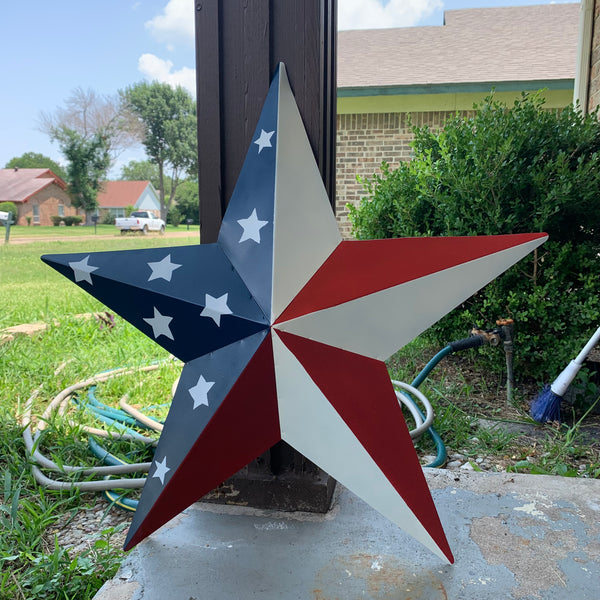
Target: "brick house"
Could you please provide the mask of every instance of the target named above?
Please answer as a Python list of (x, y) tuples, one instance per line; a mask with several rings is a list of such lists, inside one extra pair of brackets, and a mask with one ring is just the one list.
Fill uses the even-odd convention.
[(17, 225), (28, 225), (28, 219), (32, 225), (38, 225), (49, 226), (53, 224), (51, 220), (51, 216), (73, 216), (77, 214), (77, 210), (71, 205), (71, 199), (66, 190), (66, 183), (49, 169), (39, 168), (13, 168), (9, 169), (0, 169), (0, 202), (13, 202), (17, 208)]
[[(410, 158), (411, 124), (439, 129), (448, 117), (458, 113), (466, 115), (494, 89), (496, 98), (509, 104), (523, 92), (543, 89), (547, 108), (561, 108), (573, 101), (579, 31), (579, 4), (548, 5), (454, 10), (445, 12), (444, 25), (393, 29), (342, 31), (338, 33), (338, 86), (336, 210), (339, 226), (344, 236), (350, 235), (346, 204), (358, 202), (364, 193), (355, 176), (372, 177), (383, 160), (394, 166)], [(596, 44), (597, 95), (600, 99), (600, 44)], [(600, 13), (600, 0), (595, 0), (597, 18)]]
[(126, 217), (126, 211), (128, 207), (132, 207), (138, 210), (149, 210), (159, 217), (160, 213), (160, 201), (156, 190), (150, 181), (107, 181), (102, 184), (102, 188), (97, 197), (99, 208), (99, 213), (102, 217), (109, 216), (109, 218)]

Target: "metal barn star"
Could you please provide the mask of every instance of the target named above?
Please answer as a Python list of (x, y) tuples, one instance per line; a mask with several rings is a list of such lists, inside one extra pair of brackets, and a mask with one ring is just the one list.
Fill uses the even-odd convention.
[(455, 238), (426, 238), (365, 241), (342, 241), (282, 64), (275, 75), (216, 243), (185, 247), (46, 256), (42, 259), (132, 323), (185, 364), (126, 543), (129, 549), (280, 440), (284, 440), (443, 559), (454, 560), (415, 452), (383, 360), (545, 240), (545, 234)]

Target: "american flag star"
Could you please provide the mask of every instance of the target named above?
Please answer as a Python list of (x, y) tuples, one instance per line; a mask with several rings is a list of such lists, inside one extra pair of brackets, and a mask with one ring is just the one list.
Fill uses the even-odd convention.
[[(184, 247), (92, 253), (94, 287), (81, 286), (154, 339), (147, 316), (154, 312), (172, 317), (169, 326), (172, 337), (158, 336), (155, 341), (185, 363), (156, 452), (155, 476), (148, 477), (124, 546), (130, 549), (280, 440), (284, 440), (448, 563), (454, 560), (383, 361), (465, 299), (543, 242), (546, 234), (524, 234), (485, 237), (396, 239), (360, 241), (342, 240), (283, 66), (278, 66), (216, 243)], [(81, 254), (43, 256), (43, 260), (78, 284), (69, 265), (85, 258)], [(163, 261), (167, 252), (178, 267), (169, 278), (147, 278), (147, 265)], [(240, 239), (240, 224), (256, 213), (265, 225), (253, 241)], [(201, 315), (211, 300), (227, 297), (228, 312), (219, 311), (219, 324)], [(204, 382), (210, 382), (210, 402), (200, 405), (189, 400)], [(162, 476), (168, 456), (168, 477)]]

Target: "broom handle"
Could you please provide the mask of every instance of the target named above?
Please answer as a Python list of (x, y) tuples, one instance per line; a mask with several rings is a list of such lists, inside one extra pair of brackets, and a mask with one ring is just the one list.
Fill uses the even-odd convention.
[(585, 359), (589, 353), (600, 340), (600, 326), (591, 338), (578, 355), (575, 360), (578, 365), (582, 365)]

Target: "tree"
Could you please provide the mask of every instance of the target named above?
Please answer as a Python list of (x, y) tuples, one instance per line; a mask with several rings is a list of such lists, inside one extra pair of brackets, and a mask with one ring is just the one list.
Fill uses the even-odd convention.
[(121, 168), (120, 180), (127, 181), (150, 181), (157, 191), (159, 187), (159, 179), (158, 166), (154, 163), (147, 160), (141, 161), (132, 160)]
[(177, 207), (181, 215), (183, 222), (190, 220), (195, 224), (199, 224), (199, 189), (198, 182), (193, 179), (188, 179), (180, 183), (178, 190)]
[(86, 213), (86, 224), (90, 224), (91, 213), (98, 207), (97, 196), (110, 166), (109, 143), (102, 133), (98, 132), (86, 137), (71, 129), (64, 129), (56, 132), (56, 138), (64, 155), (68, 162), (66, 180), (73, 204), (77, 208), (83, 208)]
[(38, 128), (53, 139), (57, 139), (57, 132), (68, 131), (76, 132), (82, 139), (87, 139), (96, 134), (102, 135), (105, 139), (105, 144), (113, 161), (124, 148), (140, 143), (142, 133), (137, 120), (122, 102), (120, 96), (100, 95), (92, 89), (85, 90), (79, 87), (72, 90), (63, 107), (56, 108), (53, 112), (41, 112), (38, 121)]
[(465, 328), (474, 323), (483, 325), (500, 317), (512, 317), (516, 321), (519, 364), (523, 373), (541, 379), (558, 374), (583, 345), (600, 320), (600, 126), (596, 113), (584, 116), (576, 107), (569, 106), (560, 111), (545, 110), (540, 95), (524, 95), (509, 108), (490, 97), (477, 107), (473, 118), (457, 116), (449, 120), (440, 132), (414, 127), (414, 158), (393, 171), (383, 165), (383, 173), (364, 183), (369, 195), (355, 208), (349, 207), (355, 233), (359, 238), (437, 235), (481, 235), (547, 231), (550, 241), (492, 283), (436, 325), (433, 330), (438, 342), (443, 344), (456, 337), (464, 337)]
[[(195, 172), (197, 160), (196, 104), (186, 90), (180, 87), (173, 89), (167, 84), (156, 82), (151, 83), (141, 82), (122, 91), (121, 96), (126, 106), (136, 115), (144, 131), (143, 143), (150, 161), (158, 166), (158, 187), (161, 209), (161, 217), (165, 220), (169, 209), (175, 200), (179, 182), (184, 175)], [(171, 180), (171, 184), (168, 198), (166, 198), (166, 170)]]
[(66, 177), (66, 172), (60, 165), (50, 158), (40, 153), (30, 152), (26, 152), (22, 156), (13, 158), (6, 163), (5, 168), (39, 168), (50, 169), (55, 174), (65, 181)]

